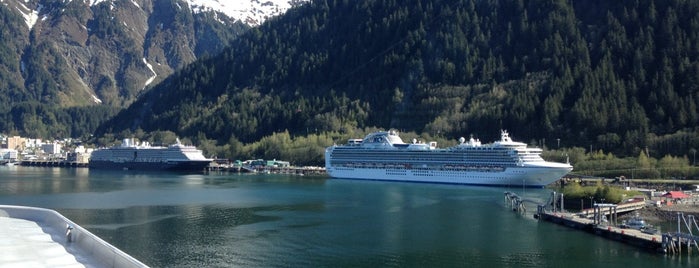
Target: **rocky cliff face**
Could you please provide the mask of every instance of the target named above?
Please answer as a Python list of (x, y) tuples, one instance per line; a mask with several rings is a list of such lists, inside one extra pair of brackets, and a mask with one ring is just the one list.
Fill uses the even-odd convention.
[(0, 40), (3, 44), (0, 55), (0, 103), (36, 101), (67, 107), (100, 104), (122, 107), (129, 104), (145, 89), (163, 79), (185, 65), (207, 55), (215, 55), (241, 33), (297, 4), (296, 0), (260, 2), (256, 0), (222, 1), (186, 0), (0, 0)]

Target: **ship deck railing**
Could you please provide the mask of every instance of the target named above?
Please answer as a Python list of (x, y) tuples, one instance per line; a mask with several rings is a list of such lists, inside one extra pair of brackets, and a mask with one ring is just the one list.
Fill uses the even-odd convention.
[(96, 236), (55, 211), (41, 208), (17, 206), (0, 205), (0, 266), (19, 267), (147, 267), (146, 265)]

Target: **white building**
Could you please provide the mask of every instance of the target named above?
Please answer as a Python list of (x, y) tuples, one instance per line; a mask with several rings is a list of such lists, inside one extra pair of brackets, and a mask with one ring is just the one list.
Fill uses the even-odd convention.
[(80, 145), (76, 147), (74, 151), (76, 153), (85, 154), (86, 152), (86, 148), (82, 145)]
[(62, 148), (61, 144), (55, 143), (51, 143), (53, 144), (42, 144), (41, 147), (42, 151), (43, 151), (48, 154), (54, 155), (61, 154), (62, 152)]
[(27, 149), (28, 148), (41, 148), (41, 145), (43, 145), (42, 139), (35, 139), (27, 138), (24, 143)]
[(12, 162), (13, 162), (17, 161), (18, 155), (18, 151), (13, 149), (0, 149), (0, 158), (3, 162), (8, 160)]

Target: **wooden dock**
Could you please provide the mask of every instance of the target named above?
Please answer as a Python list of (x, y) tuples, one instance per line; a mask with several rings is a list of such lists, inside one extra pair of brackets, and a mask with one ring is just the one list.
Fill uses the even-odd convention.
[(614, 240), (658, 252), (666, 252), (662, 242), (663, 239), (661, 234), (653, 234), (645, 233), (640, 230), (628, 228), (622, 228), (614, 226), (602, 224), (595, 224), (595, 220), (577, 214), (561, 212), (552, 212), (542, 211), (537, 213), (538, 219), (547, 221), (573, 228), (581, 230)]
[[(577, 213), (566, 212), (563, 208), (562, 196), (553, 192), (550, 199), (544, 204), (539, 204), (534, 218), (547, 221), (584, 231), (600, 236), (656, 252), (671, 254), (681, 254), (684, 247), (689, 255), (695, 248), (699, 253), (699, 236), (693, 233), (699, 233), (699, 223), (690, 215), (686, 217), (678, 212), (678, 232), (661, 234), (652, 228), (641, 229), (625, 228), (617, 224), (617, 212), (629, 212), (643, 208), (642, 202), (632, 202), (624, 204), (595, 204), (594, 208)], [(516, 211), (521, 212), (526, 211), (523, 204), (524, 200), (510, 192), (505, 192), (506, 203)], [(681, 228), (683, 222), (686, 230)], [(556, 205), (560, 200), (560, 206)]]

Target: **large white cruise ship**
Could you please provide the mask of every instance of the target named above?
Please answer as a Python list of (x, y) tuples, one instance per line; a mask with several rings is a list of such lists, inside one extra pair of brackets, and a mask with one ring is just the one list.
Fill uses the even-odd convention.
[(544, 161), (540, 155), (542, 150), (538, 148), (530, 148), (524, 143), (512, 141), (507, 131), (501, 131), (501, 140), (488, 144), (483, 144), (478, 140), (472, 138), (467, 141), (463, 138), (459, 139), (460, 144), (447, 148), (437, 148), (436, 141), (428, 144), (415, 141), (411, 143), (404, 143), (396, 131), (382, 131), (367, 135), (364, 139), (350, 139), (346, 145), (333, 145), (325, 149), (325, 167), (329, 175), (336, 178), (424, 182), (483, 185), (542, 187), (558, 180), (574, 168), (569, 164)]
[(193, 146), (182, 145), (178, 139), (176, 144), (171, 145), (167, 147), (157, 146), (151, 146), (147, 141), (137, 145), (132, 139), (124, 139), (121, 145), (108, 148), (98, 149), (92, 152), (90, 157), (89, 164), (90, 168), (118, 169), (131, 170), (162, 170), (185, 171), (201, 171), (211, 163), (212, 159), (207, 158), (203, 155), (202, 151)]

